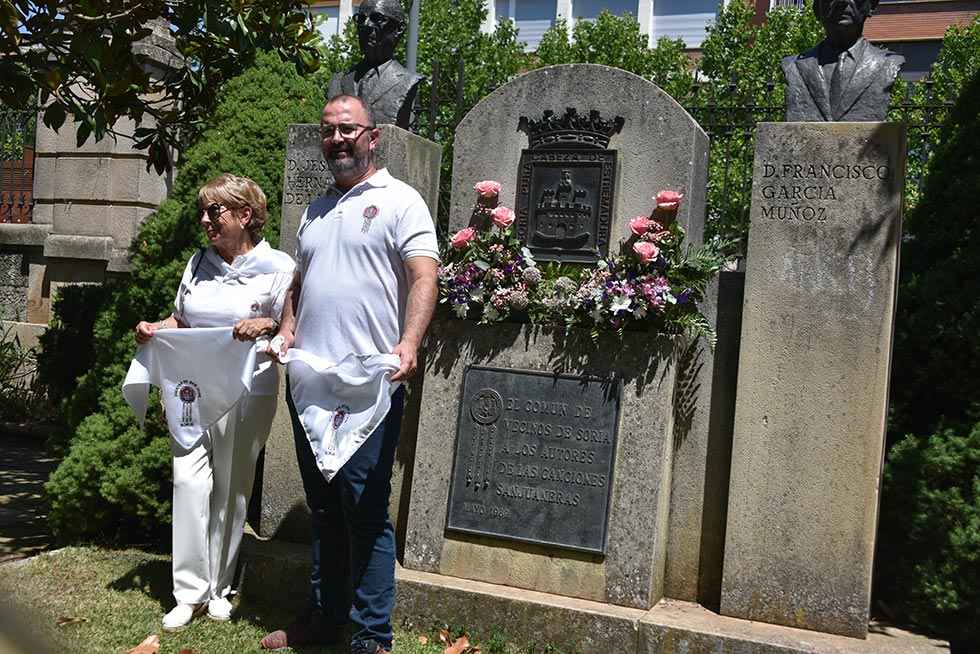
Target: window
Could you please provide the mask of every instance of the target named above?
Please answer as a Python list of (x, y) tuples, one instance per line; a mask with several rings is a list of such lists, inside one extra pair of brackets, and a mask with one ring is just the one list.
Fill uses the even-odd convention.
[(330, 37), (339, 33), (339, 6), (315, 6), (310, 8), (310, 12), (314, 19), (317, 29), (325, 43), (329, 43)]
[(518, 31), (518, 40), (526, 42), (528, 52), (536, 49), (544, 32), (555, 23), (556, 5), (555, 0), (495, 0), (495, 8), (497, 20), (509, 19), (514, 21)]
[(706, 27), (715, 20), (719, 0), (653, 0), (653, 42), (664, 36), (675, 39), (682, 39), (688, 48), (696, 48), (700, 46), (706, 35)]
[(573, 9), (572, 14), (576, 20), (594, 20), (604, 9), (617, 16), (627, 13), (636, 16), (637, 6), (637, 0), (573, 0)]
[(794, 7), (800, 9), (805, 9), (805, 0), (771, 0), (770, 4), (770, 8), (783, 7)]

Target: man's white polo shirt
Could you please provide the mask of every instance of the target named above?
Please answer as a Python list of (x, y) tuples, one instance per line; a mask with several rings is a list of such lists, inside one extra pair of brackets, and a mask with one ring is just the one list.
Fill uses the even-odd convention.
[(425, 202), (415, 189), (391, 176), (385, 168), (381, 170), (345, 193), (334, 187), (325, 195), (312, 203), (301, 219), (297, 239), (297, 269), (302, 281), (294, 346), (330, 361), (339, 362), (349, 355), (390, 354), (401, 338), (409, 287), (403, 261), (420, 255), (439, 260), (434, 223)]

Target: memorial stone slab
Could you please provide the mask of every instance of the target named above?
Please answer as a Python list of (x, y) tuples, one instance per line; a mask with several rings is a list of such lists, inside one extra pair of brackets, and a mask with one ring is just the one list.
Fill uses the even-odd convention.
[[(455, 320), (441, 320), (430, 326), (404, 562), (408, 568), (638, 608), (648, 609), (662, 597), (671, 465), (676, 339), (628, 331), (622, 339), (607, 333), (594, 345), (587, 330), (555, 331), (516, 324), (479, 325)], [(473, 490), (479, 468), (480, 491)]]
[[(528, 165), (543, 152), (531, 144), (532, 130), (522, 131), (522, 126), (549, 119), (560, 123), (570, 108), (582, 120), (597, 112), (599, 120), (622, 125), (610, 134), (608, 149), (616, 153), (615, 167), (605, 148), (599, 148), (594, 172), (585, 161), (571, 163), (583, 170), (581, 186), (590, 174), (596, 178), (591, 185), (599, 192), (607, 175), (616, 179), (612, 203), (609, 249), (614, 252), (632, 217), (651, 214), (651, 197), (664, 188), (686, 193), (677, 218), (687, 231), (689, 242), (700, 243), (703, 237), (707, 172), (708, 136), (676, 101), (651, 82), (624, 70), (593, 64), (572, 64), (540, 68), (514, 79), (487, 96), (464, 117), (455, 131), (450, 231), (466, 227), (471, 217), (474, 184), (487, 178), (503, 183), (501, 203), (520, 211), (527, 200), (519, 200), (522, 176), (532, 176), (521, 163)], [(558, 194), (557, 179), (565, 169), (557, 167), (555, 180), (542, 179), (542, 188), (551, 180)], [(578, 173), (572, 168), (571, 188), (577, 187)]]
[(753, 185), (721, 605), (724, 615), (862, 638), (867, 635), (871, 576), (880, 482), (894, 319), (906, 146), (904, 126), (885, 123), (761, 123), (757, 132)]
[[(583, 329), (574, 337), (514, 324), (480, 326), (444, 320), (430, 330), (404, 565), (408, 568), (632, 607), (649, 608), (663, 596), (674, 438), (674, 398), (678, 341), (642, 332), (603, 336), (597, 346)], [(686, 194), (677, 218), (693, 244), (703, 240), (707, 167), (707, 135), (677, 102), (649, 81), (616, 68), (586, 64), (542, 68), (518, 77), (487, 96), (465, 116), (456, 130), (450, 230), (465, 228), (473, 218), (474, 184), (487, 179), (502, 183), (501, 204), (515, 208), (517, 235), (543, 260), (589, 264), (619, 248), (632, 217), (651, 214), (654, 194), (666, 188)], [(481, 503), (467, 498), (466, 471), (460, 460), (476, 451), (486, 461), (488, 445), (462, 405), (476, 401), (465, 381), (475, 370), (489, 368), (504, 372), (485, 387), (501, 395), (501, 422), (520, 425), (514, 443), (522, 454), (500, 451), (503, 442), (493, 437), (494, 475)], [(605, 429), (574, 413), (566, 378), (620, 380), (619, 414), (607, 445), (576, 441), (574, 436)], [(527, 413), (528, 401), (568, 407), (567, 416)], [(593, 480), (610, 485), (606, 509), (602, 493), (578, 484)], [(569, 459), (559, 466), (540, 457), (558, 449)], [(552, 506), (577, 496), (579, 507)], [(549, 442), (570, 429), (570, 443)], [(482, 396), (480, 406), (493, 408), (494, 402)], [(546, 390), (531, 379), (547, 379)], [(506, 386), (523, 389), (507, 394)]]
[[(256, 530), (263, 537), (273, 536), (298, 542), (309, 542), (309, 515), (295, 456), (291, 424), (282, 389), (277, 411), (265, 450), (261, 482), (261, 493)], [(304, 210), (334, 181), (320, 150), (319, 124), (293, 124), (288, 127), (280, 235), (280, 249), (292, 255), (295, 251), (297, 230)], [(375, 155), (377, 166), (387, 167), (391, 174), (409, 184), (421, 194), (433, 215), (437, 208), (441, 155), (440, 145), (392, 125), (381, 125), (381, 136)], [(409, 383), (401, 434), (393, 475), (390, 513), (399, 534), (404, 532), (407, 515), (407, 496), (411, 483), (411, 472), (414, 455), (414, 436), (417, 423), (419, 394), (418, 383)]]

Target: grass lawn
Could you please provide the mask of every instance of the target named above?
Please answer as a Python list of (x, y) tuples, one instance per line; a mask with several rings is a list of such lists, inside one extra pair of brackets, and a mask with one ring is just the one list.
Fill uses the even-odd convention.
[[(197, 654), (222, 654), (244, 652), (260, 652), (259, 639), (269, 631), (284, 626), (292, 616), (281, 604), (258, 605), (242, 602), (231, 622), (217, 622), (204, 617), (197, 619), (183, 630), (172, 634), (163, 632), (160, 627), (161, 616), (173, 605), (169, 556), (134, 550), (110, 550), (92, 547), (71, 547), (34, 557), (23, 562), (0, 565), (0, 610), (14, 613), (26, 626), (34, 628), (41, 640), (51, 643), (53, 651), (116, 654), (127, 652), (153, 633), (160, 636), (160, 654), (178, 654), (187, 648)], [(442, 654), (446, 646), (438, 645), (438, 636), (395, 630), (397, 654)], [(287, 652), (347, 654), (348, 647), (281, 650)], [(482, 654), (503, 653), (502, 647), (484, 643)], [(420, 643), (420, 634), (429, 638), (429, 644)], [(60, 625), (66, 618), (80, 620)]]

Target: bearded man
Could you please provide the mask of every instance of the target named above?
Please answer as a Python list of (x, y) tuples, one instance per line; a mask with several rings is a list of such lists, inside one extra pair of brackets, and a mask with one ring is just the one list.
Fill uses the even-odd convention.
[(799, 55), (782, 59), (782, 68), (787, 82), (786, 101), (786, 121), (801, 122), (842, 121), (884, 121), (888, 110), (891, 90), (904, 60), (902, 56), (870, 44), (863, 36), (864, 23), (878, 6), (878, 0), (814, 0), (813, 9), (825, 30), (826, 38), (815, 47)]
[[(420, 193), (374, 164), (374, 153), (381, 135), (368, 104), (357, 96), (339, 95), (327, 102), (321, 117), (321, 148), (335, 181), (325, 195), (312, 203), (301, 218), (297, 240), (297, 269), (286, 299), (278, 336), (281, 340), (280, 357), (291, 348), (333, 363), (357, 357), (387, 355), (398, 363), (390, 382), (404, 381), (415, 373), (418, 349), (432, 315), (437, 297), (438, 248), (433, 221)], [(322, 441), (328, 437), (304, 426), (296, 407), (304, 401), (288, 389), (300, 381), (287, 378), (287, 401), (292, 419), (297, 458), (312, 519), (312, 562), (310, 607), (291, 626), (267, 635), (260, 644), (266, 649), (337, 643), (348, 622), (352, 622), (351, 654), (384, 654), (392, 648), (391, 612), (394, 602), (395, 535), (388, 513), (391, 474), (398, 440), (405, 389), (399, 388), (391, 397), (387, 416), (336, 471), (323, 466), (332, 449)], [(322, 410), (331, 410), (334, 432), (346, 413), (325, 401)]]

